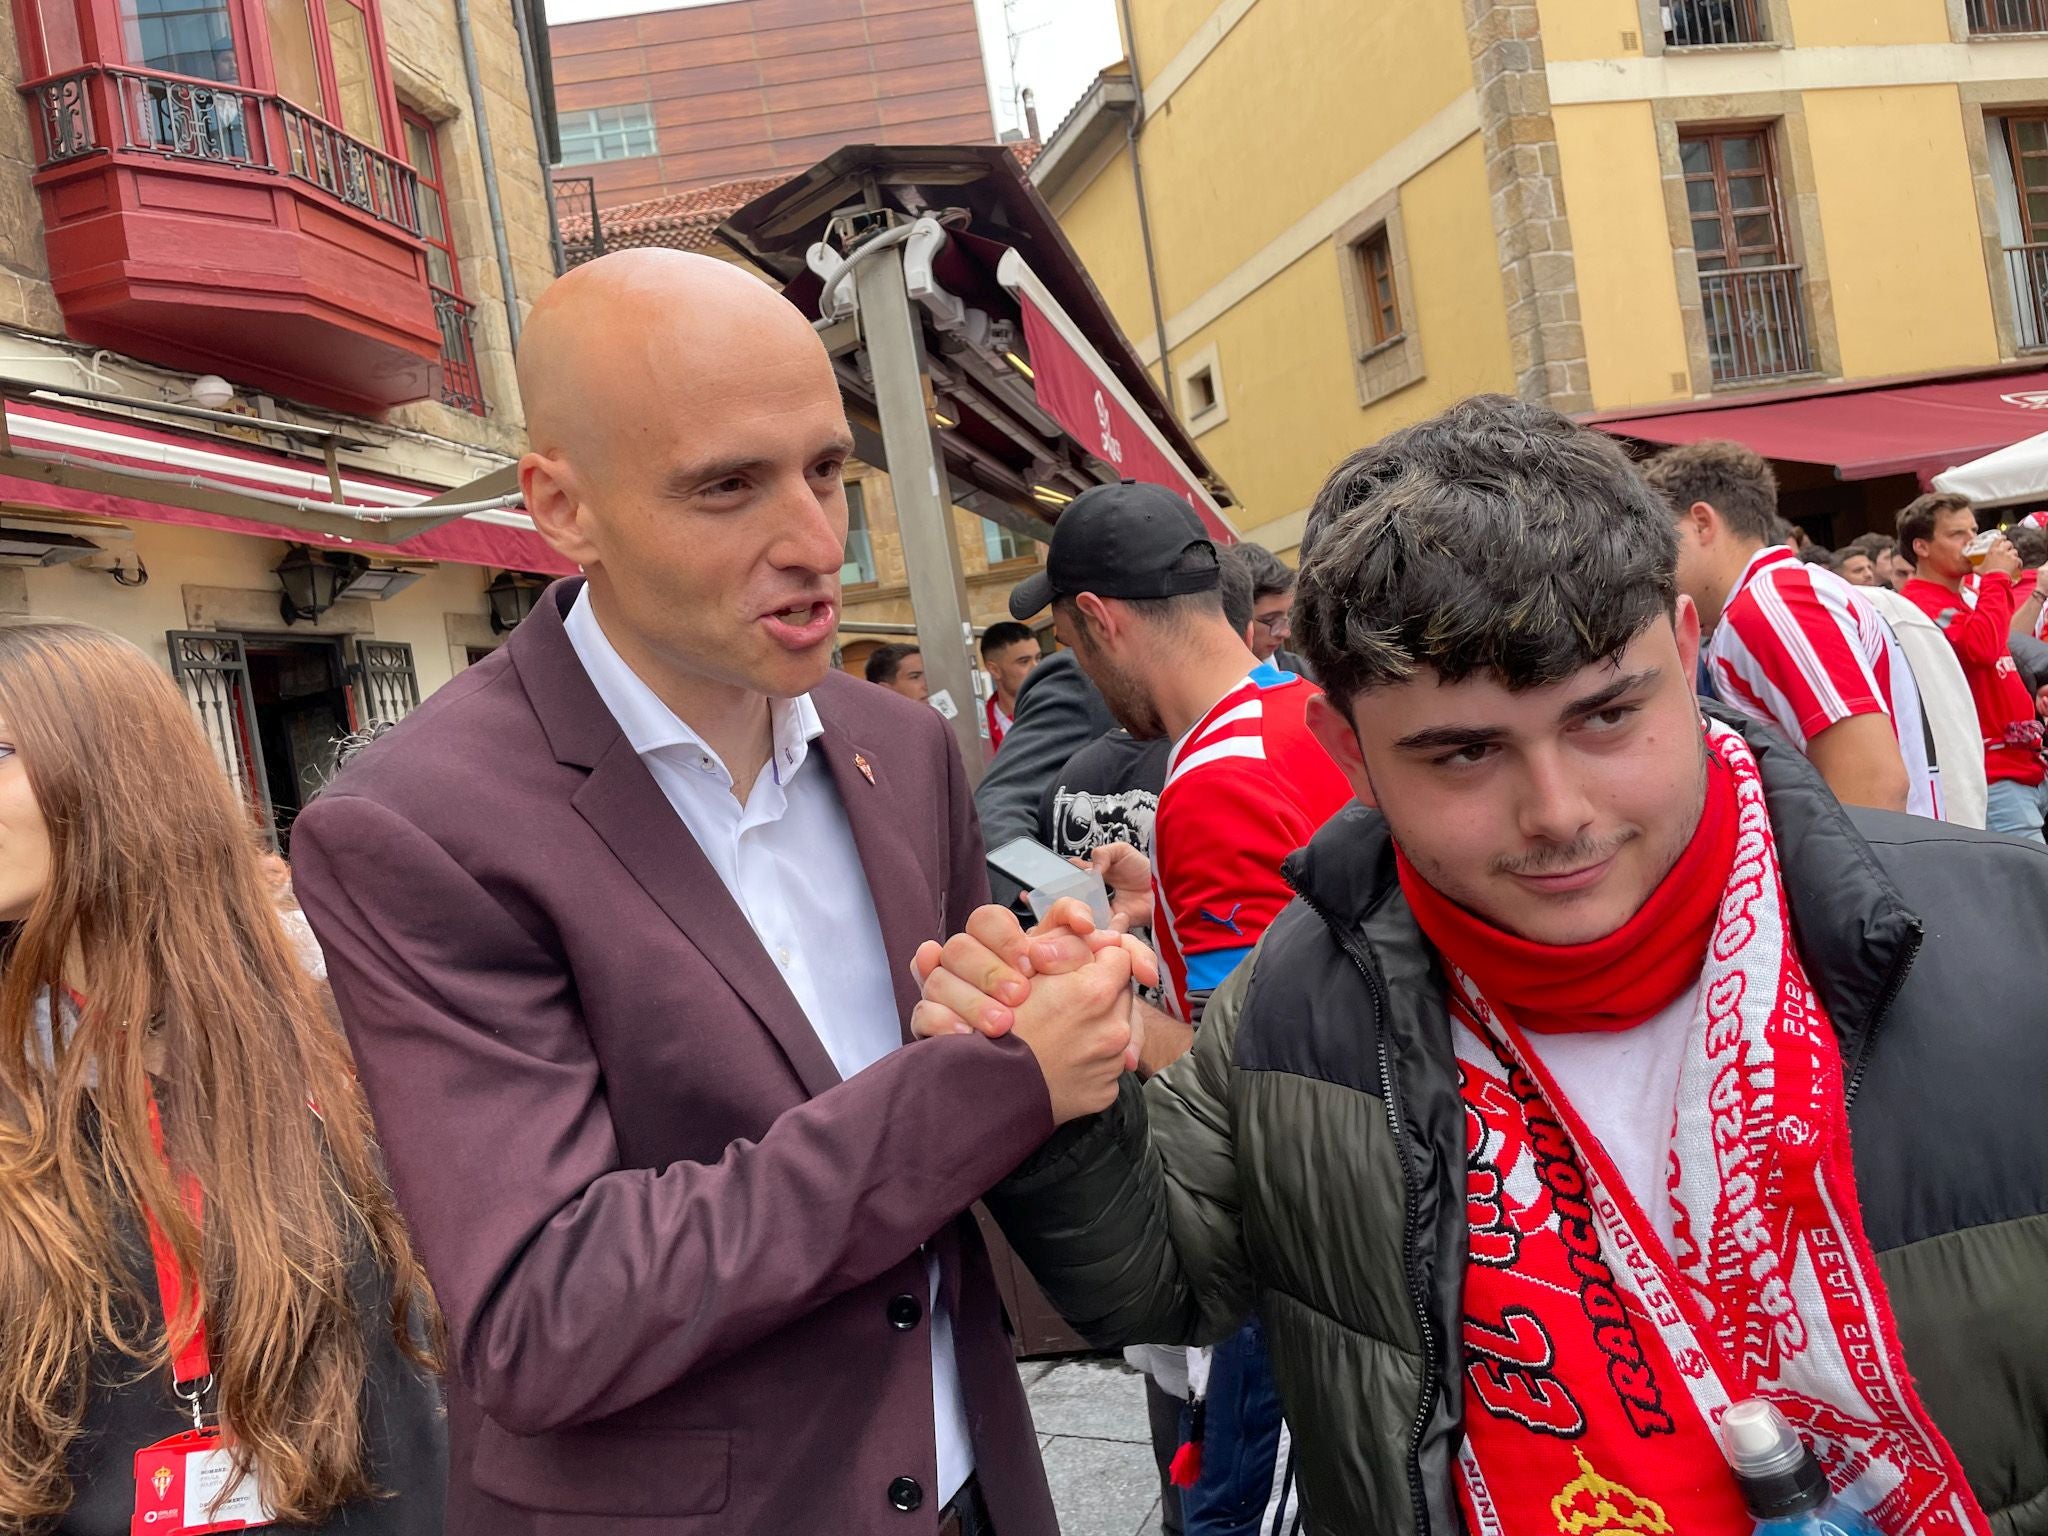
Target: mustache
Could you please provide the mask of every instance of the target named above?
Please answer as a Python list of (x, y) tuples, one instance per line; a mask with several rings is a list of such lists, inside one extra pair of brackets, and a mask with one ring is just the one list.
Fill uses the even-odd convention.
[(1573, 871), (1602, 863), (1639, 835), (1639, 829), (1629, 828), (1603, 839), (1579, 838), (1567, 844), (1545, 846), (1520, 855), (1497, 857), (1492, 863), (1493, 873), (1523, 876), (1542, 876)]

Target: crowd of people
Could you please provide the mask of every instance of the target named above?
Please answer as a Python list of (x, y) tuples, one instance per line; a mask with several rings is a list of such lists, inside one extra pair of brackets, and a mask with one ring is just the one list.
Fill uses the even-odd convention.
[[(1479, 397), (1359, 450), (1323, 484), (1293, 568), (1257, 546), (1219, 544), (1177, 495), (1129, 480), (1081, 494), (981, 645), (990, 765), (975, 791), (913, 647), (880, 647), (859, 679), (834, 668), (850, 437), (831, 360), (797, 308), (723, 262), (648, 249), (579, 266), (535, 305), (517, 359), (531, 440), (520, 482), (535, 529), (584, 575), (552, 586), (504, 647), (359, 749), (293, 826), (289, 897), (171, 680), (126, 642), (60, 619), (0, 623), (0, 1342), (0, 1530), (179, 1535), (256, 1527), (481, 1536), (746, 1536), (791, 1530), (1052, 1536), (1059, 1530), (976, 1202), (1076, 1330), (1145, 1371), (1168, 1530), (1191, 1536), (1746, 1534), (1758, 1516), (1720, 1433), (1733, 1404), (1770, 1404), (1812, 1456), (1801, 1496), (1835, 1494), (1880, 1536), (2048, 1533), (2048, 1049), (2025, 960), (2048, 946), (2037, 527), (1984, 534), (1969, 503), (1932, 494), (1833, 556), (1796, 546), (1767, 463), (1735, 443), (1691, 443), (1636, 465), (1613, 439), (1530, 403)], [(1022, 836), (1097, 874), (1105, 907), (1064, 900), (1041, 919), (983, 852)]]

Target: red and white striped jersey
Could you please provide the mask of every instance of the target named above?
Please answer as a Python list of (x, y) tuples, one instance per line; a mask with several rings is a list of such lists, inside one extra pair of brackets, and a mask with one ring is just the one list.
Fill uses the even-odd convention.
[(1891, 719), (1909, 779), (1908, 809), (1914, 814), (1942, 819), (1938, 769), (1930, 760), (1919, 689), (1889, 624), (1853, 586), (1830, 571), (1802, 561), (1788, 549), (1775, 546), (1761, 550), (1747, 563), (1728, 599), (1708, 648), (1709, 675), (1720, 700), (1777, 728), (1804, 752), (1812, 738), (1832, 725), (1857, 715), (1882, 712)]
[(1180, 1018), (1194, 1020), (1202, 1000), (1230, 974), (1293, 895), (1280, 871), (1283, 861), (1352, 797), (1348, 781), (1305, 724), (1306, 702), (1318, 692), (1313, 683), (1263, 662), (1209, 710), (1173, 748), (1155, 817), (1153, 851), (1155, 910), (1154, 940), (1165, 966), (1168, 996)]

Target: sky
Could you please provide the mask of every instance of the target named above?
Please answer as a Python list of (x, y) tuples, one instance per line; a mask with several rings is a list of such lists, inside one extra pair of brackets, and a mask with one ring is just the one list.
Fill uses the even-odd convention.
[(1115, 0), (974, 0), (980, 20), (984, 54), (999, 131), (1023, 125), (1013, 102), (1010, 34), (1015, 33), (1017, 54), (1015, 86), (1032, 88), (1042, 134), (1049, 136), (1086, 91), (1099, 71), (1122, 56)]

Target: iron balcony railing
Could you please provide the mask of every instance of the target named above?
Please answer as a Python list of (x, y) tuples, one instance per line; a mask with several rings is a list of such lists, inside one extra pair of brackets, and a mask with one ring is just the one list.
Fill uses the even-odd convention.
[(1777, 265), (1702, 272), (1699, 279), (1712, 375), (1716, 384), (1756, 381), (1812, 372), (1800, 265)]
[(1665, 0), (1660, 8), (1666, 46), (1674, 48), (1757, 44), (1768, 40), (1762, 9), (1763, 0)]
[(602, 219), (598, 208), (594, 177), (555, 177), (553, 181), (555, 208), (563, 271), (606, 254), (606, 247)]
[(1973, 34), (1986, 35), (2048, 32), (2048, 0), (1966, 0), (1966, 12), (1969, 28)]
[(97, 66), (24, 86), (41, 141), (39, 166), (46, 168), (100, 152), (140, 154), (286, 175), (318, 188), (360, 212), (416, 237), (421, 231), (417, 177), (407, 164), (346, 134), (277, 95), (159, 72)]
[(475, 350), (472, 320), (474, 305), (456, 294), (429, 284), (442, 337), (440, 399), (444, 404), (480, 415), (486, 414)]
[(2048, 347), (2048, 244), (2036, 243), (2005, 247), (2005, 259), (2013, 297), (2018, 344), (2024, 348)]

